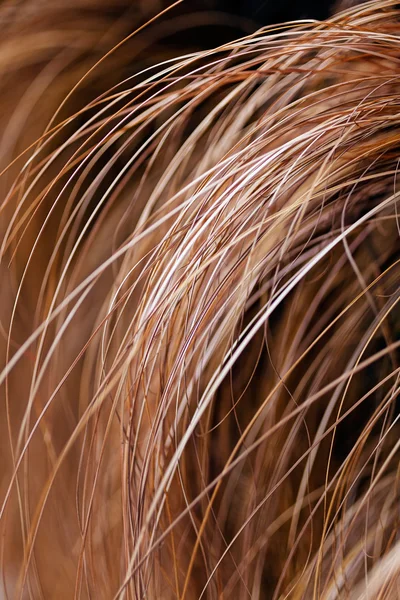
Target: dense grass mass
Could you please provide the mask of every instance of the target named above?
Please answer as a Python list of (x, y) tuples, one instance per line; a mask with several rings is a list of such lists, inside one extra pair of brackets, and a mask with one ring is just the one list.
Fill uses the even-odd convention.
[(253, 16), (219, 11), (191, 11), (187, 3), (76, 0), (1, 2), (0, 75), (0, 567), (0, 599), (177, 600), (223, 599), (393, 599), (400, 598), (399, 478), (400, 294), (399, 150), (400, 146), (400, 7), (393, 0), (338, 4), (329, 19), (252, 29)]

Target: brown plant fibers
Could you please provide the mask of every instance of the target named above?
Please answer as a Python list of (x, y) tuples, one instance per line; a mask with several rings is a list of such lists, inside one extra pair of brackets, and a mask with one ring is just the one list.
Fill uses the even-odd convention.
[(324, 599), (395, 599), (400, 597), (399, 479), (400, 291), (399, 153), (400, 145), (400, 8), (391, 0), (362, 3), (325, 21), (266, 28), (211, 50), (185, 32), (185, 23), (208, 18), (205, 13), (190, 14), (182, 4), (96, 0), (1, 2), (0, 291), (0, 597), (22, 599)]

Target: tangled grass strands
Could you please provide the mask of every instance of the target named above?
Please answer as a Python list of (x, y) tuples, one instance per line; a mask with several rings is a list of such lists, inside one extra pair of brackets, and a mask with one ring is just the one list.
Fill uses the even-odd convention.
[[(399, 328), (398, 154), (399, 142), (399, 7), (391, 0), (364, 3), (319, 23), (311, 20), (270, 27), (210, 49), (197, 50), (173, 24), (184, 23), (185, 2), (158, 4), (159, 17), (148, 6), (140, 17), (102, 0), (95, 15), (91, 0), (73, 2), (83, 19), (79, 24), (71, 8), (43, 7), (34, 0), (12, 18), (1, 48), (4, 147), (1, 154), (0, 273), (3, 297), (0, 307), (2, 341), (0, 345), (1, 543), (2, 587), (4, 598), (262, 598), (394, 598), (398, 584)], [(55, 14), (64, 15), (62, 35), (52, 20)], [(2, 6), (0, 16), (8, 24), (10, 14)], [(29, 52), (20, 43), (25, 35)]]

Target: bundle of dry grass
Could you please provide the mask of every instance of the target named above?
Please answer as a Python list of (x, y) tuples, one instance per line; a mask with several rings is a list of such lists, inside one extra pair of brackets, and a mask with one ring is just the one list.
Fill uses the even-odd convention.
[(1, 86), (0, 341), (0, 530), (1, 598), (92, 599), (308, 598), (325, 600), (400, 597), (399, 496), (400, 258), (397, 175), (400, 143), (400, 9), (392, 0), (368, 2), (323, 22), (302, 22), (289, 27), (268, 28), (212, 50), (180, 49), (173, 36), (178, 20), (155, 19), (151, 28), (139, 28), (163, 8), (156, 2), (125, 11), (126, 3), (77, 0), (68, 4), (33, 1), (2, 3), (0, 58)]

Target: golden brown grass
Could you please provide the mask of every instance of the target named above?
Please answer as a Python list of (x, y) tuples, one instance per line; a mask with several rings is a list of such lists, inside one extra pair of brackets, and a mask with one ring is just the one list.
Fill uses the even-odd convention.
[(398, 179), (400, 128), (400, 8), (391, 0), (366, 3), (324, 21), (269, 28), (209, 51), (161, 41), (173, 28), (170, 13), (139, 29), (163, 7), (156, 2), (140, 8), (103, 1), (75, 0), (66, 4), (34, 1), (5, 3), (0, 6), (1, 141), (0, 276), (0, 460), (1, 598), (160, 599), (398, 599), (400, 592), (399, 500), (400, 265)]

